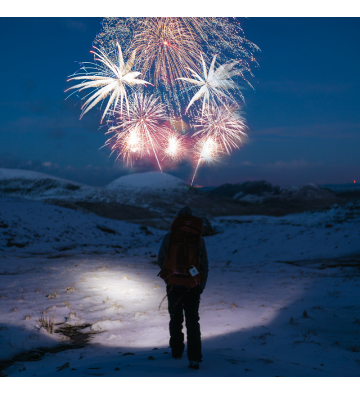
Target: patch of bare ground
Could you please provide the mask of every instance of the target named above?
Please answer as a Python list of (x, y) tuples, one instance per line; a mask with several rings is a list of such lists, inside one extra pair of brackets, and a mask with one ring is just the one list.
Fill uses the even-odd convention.
[(0, 377), (7, 376), (2, 372), (10, 367), (13, 363), (18, 362), (36, 361), (41, 359), (48, 353), (54, 354), (60, 352), (71, 349), (77, 349), (85, 347), (88, 342), (91, 338), (92, 332), (81, 333), (80, 331), (91, 326), (91, 324), (85, 324), (83, 325), (75, 326), (65, 325), (56, 329), (52, 329), (54, 333), (60, 333), (68, 338), (67, 342), (54, 347), (39, 347), (35, 349), (28, 351), (20, 353), (16, 355), (10, 359), (4, 360), (0, 360)]

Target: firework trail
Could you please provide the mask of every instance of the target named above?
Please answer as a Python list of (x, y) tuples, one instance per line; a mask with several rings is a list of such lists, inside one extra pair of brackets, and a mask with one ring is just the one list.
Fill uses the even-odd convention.
[(95, 60), (99, 61), (101, 65), (86, 62), (92, 65), (87, 68), (94, 71), (86, 71), (80, 75), (71, 78), (67, 81), (76, 80), (90, 80), (68, 88), (65, 92), (76, 88), (78, 93), (85, 89), (96, 88), (95, 93), (92, 94), (82, 106), (82, 111), (80, 118), (98, 103), (111, 94), (106, 107), (103, 113), (100, 124), (108, 112), (112, 104), (116, 107), (120, 98), (121, 104), (120, 103), (121, 112), (124, 98), (127, 106), (128, 114), (129, 112), (129, 105), (126, 90), (126, 86), (131, 87), (138, 85), (148, 84), (148, 82), (136, 78), (142, 73), (131, 71), (135, 60), (135, 51), (133, 51), (127, 63), (125, 64), (120, 46), (117, 42), (117, 61), (113, 62), (103, 50), (94, 47), (97, 52), (91, 51), (95, 56)]
[(157, 151), (159, 148), (161, 139), (166, 134), (166, 130), (162, 123), (168, 119), (166, 113), (164, 104), (152, 95), (148, 97), (142, 93), (138, 94), (135, 93), (130, 99), (129, 113), (129, 117), (122, 117), (122, 108), (117, 108), (114, 115), (118, 116), (118, 125), (110, 127), (108, 133), (116, 133), (104, 145), (108, 145), (112, 144), (112, 152), (119, 151), (117, 158), (122, 157), (131, 167), (135, 160), (153, 153), (159, 166), (160, 172), (162, 169), (158, 158)]
[[(230, 155), (232, 149), (237, 149), (247, 136), (245, 132), (246, 128), (245, 120), (238, 111), (238, 107), (224, 106), (220, 107), (216, 105), (212, 105), (207, 107), (202, 115), (197, 117), (197, 127), (201, 129), (193, 134), (194, 138), (198, 137), (200, 139), (198, 143), (200, 147), (207, 147), (206, 149), (214, 155), (207, 155), (211, 158), (213, 156), (217, 157), (222, 153)], [(201, 162), (205, 156), (201, 153), (195, 170), (191, 185)]]
[(195, 144), (194, 151), (195, 155), (198, 157), (196, 166), (192, 180), (190, 185), (192, 186), (198, 169), (201, 163), (213, 164), (217, 162), (221, 153), (220, 147), (216, 142), (211, 136), (207, 136), (199, 139), (199, 141)]

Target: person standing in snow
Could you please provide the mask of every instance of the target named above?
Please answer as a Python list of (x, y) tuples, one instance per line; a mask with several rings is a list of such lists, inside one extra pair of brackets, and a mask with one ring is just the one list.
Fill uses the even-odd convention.
[(202, 220), (192, 215), (191, 207), (185, 206), (179, 213), (171, 227), (171, 231), (165, 235), (160, 248), (157, 262), (161, 270), (158, 275), (165, 280), (168, 300), (168, 308), (170, 316), (169, 330), (170, 334), (170, 346), (172, 350), (172, 357), (181, 358), (185, 347), (184, 342), (184, 335), (182, 331), (184, 318), (184, 312), (187, 331), (187, 353), (190, 368), (199, 369), (199, 364), (202, 360), (201, 345), (201, 336), (199, 320), (199, 312), (200, 296), (205, 288), (208, 275), (208, 261), (205, 242), (202, 236)]

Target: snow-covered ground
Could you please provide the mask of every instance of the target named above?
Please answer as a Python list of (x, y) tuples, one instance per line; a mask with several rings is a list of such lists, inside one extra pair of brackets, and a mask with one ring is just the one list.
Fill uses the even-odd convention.
[[(173, 360), (168, 345), (168, 314), (165, 300), (159, 310), (159, 305), (165, 294), (165, 287), (158, 274), (155, 256), (165, 232), (128, 223), (104, 218), (21, 198), (1, 197), (0, 203), (0, 360), (18, 360), (1, 372), (10, 376), (360, 376), (360, 305), (359, 301), (360, 225), (360, 205), (353, 203), (324, 210), (280, 217), (217, 217), (213, 223), (218, 233), (205, 238), (210, 262), (209, 280), (202, 296), (200, 311), (203, 351), (203, 361), (198, 372), (188, 369), (186, 355), (180, 360)], [(73, 328), (86, 340), (85, 347), (60, 351), (56, 347), (68, 345)], [(52, 319), (55, 324), (53, 334), (40, 327), (39, 320), (42, 312), (44, 317)]]

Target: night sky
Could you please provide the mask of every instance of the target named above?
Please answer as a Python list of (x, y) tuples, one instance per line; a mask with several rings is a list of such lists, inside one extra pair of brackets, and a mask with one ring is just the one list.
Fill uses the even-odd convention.
[[(279, 185), (314, 183), (318, 184), (360, 182), (360, 93), (359, 64), (360, 18), (240, 18), (246, 36), (263, 50), (256, 56), (261, 68), (253, 69), (256, 78), (250, 79), (256, 90), (244, 90), (246, 101), (244, 109), (249, 129), (250, 142), (225, 159), (216, 167), (202, 167), (198, 174), (197, 183), (204, 186), (263, 179)], [(70, 87), (67, 77), (78, 69), (76, 61), (93, 61), (93, 57), (89, 52), (96, 34), (100, 31), (102, 18), (1, 18), (2, 56), (1, 68), (2, 84), (0, 106), (1, 115), (0, 134), (0, 167), (34, 170), (92, 185), (103, 186), (120, 176), (131, 172), (156, 171), (156, 167), (146, 162), (130, 170), (110, 156), (107, 148), (99, 150), (108, 137), (104, 135), (105, 128), (99, 130), (99, 118), (92, 109), (79, 121), (80, 107), (73, 99), (66, 100), (64, 90)], [(192, 167), (185, 163), (174, 169), (165, 170), (187, 181), (192, 177)]]

